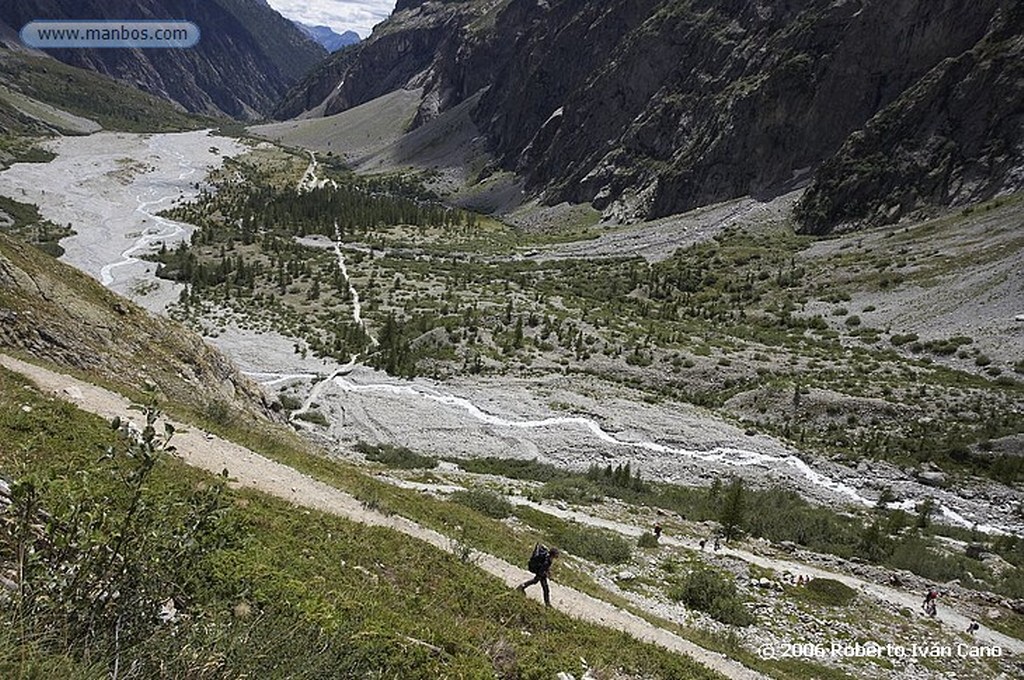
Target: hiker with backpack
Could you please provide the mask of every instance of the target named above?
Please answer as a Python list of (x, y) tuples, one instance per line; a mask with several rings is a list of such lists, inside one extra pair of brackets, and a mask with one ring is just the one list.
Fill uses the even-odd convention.
[(938, 590), (933, 587), (928, 590), (925, 596), (922, 606), (926, 614), (932, 618), (936, 617), (936, 602), (939, 595)]
[(538, 543), (535, 547), (528, 563), (528, 570), (535, 574), (534, 578), (518, 586), (519, 591), (524, 592), (527, 587), (537, 583), (541, 584), (545, 606), (551, 607), (548, 580), (549, 573), (554, 559), (560, 555), (560, 551), (556, 548), (550, 548)]

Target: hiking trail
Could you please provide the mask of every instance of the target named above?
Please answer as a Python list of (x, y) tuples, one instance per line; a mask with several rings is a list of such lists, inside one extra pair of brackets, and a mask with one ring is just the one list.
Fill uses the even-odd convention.
[[(227, 469), (231, 486), (258, 490), (304, 507), (332, 514), (365, 524), (390, 528), (449, 552), (454, 552), (455, 546), (451, 538), (400, 516), (389, 516), (367, 509), (353, 496), (239, 445), (168, 418), (161, 418), (175, 426), (174, 442), (177, 456), (189, 465), (217, 474)], [(584, 593), (557, 583), (551, 583), (552, 606), (569, 616), (626, 633), (635, 638), (688, 656), (727, 677), (742, 680), (761, 679), (765, 676), (720, 653), (709, 650), (648, 622), (640, 617)], [(74, 404), (84, 410), (108, 419), (119, 418), (131, 420), (141, 427), (144, 417), (131, 409), (132, 401), (111, 391), (0, 353), (0, 365), (31, 380), (42, 390)], [(489, 554), (474, 551), (471, 559), (478, 567), (499, 578), (511, 588), (532, 576), (525, 570)], [(540, 591), (525, 595), (540, 601)]]

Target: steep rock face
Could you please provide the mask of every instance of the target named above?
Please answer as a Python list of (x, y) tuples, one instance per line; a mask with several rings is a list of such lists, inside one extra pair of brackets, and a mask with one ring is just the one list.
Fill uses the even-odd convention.
[(966, 205), (991, 198), (1003, 192), (1024, 190), (1024, 6), (1018, 5), (1011, 11), (1000, 14), (991, 32), (970, 51), (942, 63), (848, 139), (838, 153), (824, 164), (796, 208), (804, 231), (821, 235), (840, 225), (844, 228), (891, 223), (910, 212), (937, 206)]
[(637, 0), (404, 0), (351, 61), (335, 72), (325, 114), (341, 111), (398, 87), (424, 86), (425, 96), (414, 124), (419, 124), (483, 91), (472, 117), (502, 165), (519, 173), (529, 189), (551, 201), (591, 202), (608, 215), (627, 219), (661, 216), (746, 194), (769, 195), (806, 181), (855, 132), (940, 65), (973, 50), (1016, 3), (1010, 0)]
[[(896, 2), (649, 2), (637, 1), (600, 5), (603, 21), (583, 21), (584, 36), (572, 36), (573, 44), (594, 44), (602, 60), (594, 67), (583, 54), (582, 80), (564, 72), (556, 87), (564, 92), (556, 109), (548, 79), (499, 79), (480, 103), (481, 127), (488, 131), (500, 156), (525, 176), (529, 186), (545, 189), (554, 200), (592, 201), (602, 210), (621, 197), (628, 217), (658, 216), (745, 194), (768, 193), (830, 156), (848, 135), (941, 60), (970, 48), (983, 34), (997, 2), (903, 0)], [(530, 72), (522, 61), (557, 62), (561, 41), (527, 33), (509, 72)], [(539, 127), (526, 115), (500, 113), (518, 107), (526, 110), (537, 106), (548, 124)]]
[(16, 28), (36, 19), (187, 19), (197, 24), (202, 33), (198, 46), (188, 49), (108, 49), (48, 50), (49, 54), (69, 64), (103, 73), (180, 104), (188, 111), (207, 114), (225, 114), (239, 118), (258, 118), (268, 114), (287, 89), (326, 55), (325, 51), (261, 0), (16, 0), (3, 0), (0, 4), (0, 20)]
[(346, 72), (359, 57), (363, 46), (361, 42), (333, 54), (330, 58), (323, 60), (303, 79), (292, 86), (275, 106), (271, 114), (273, 118), (283, 120), (297, 117), (305, 113), (322, 113), (328, 98), (344, 81)]

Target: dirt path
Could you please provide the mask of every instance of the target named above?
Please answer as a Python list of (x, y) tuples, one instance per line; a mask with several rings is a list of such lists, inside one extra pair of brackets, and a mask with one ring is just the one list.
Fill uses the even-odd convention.
[[(387, 516), (368, 510), (352, 496), (245, 448), (194, 428), (171, 421), (177, 429), (174, 440), (178, 455), (188, 464), (217, 474), (227, 469), (234, 486), (255, 489), (306, 507), (344, 517), (364, 524), (387, 527), (450, 552), (454, 546), (448, 537), (401, 517)], [(562, 585), (552, 584), (551, 593), (553, 605), (570, 616), (624, 632), (639, 640), (650, 642), (690, 657), (725, 676), (742, 680), (760, 678), (764, 676), (721, 654), (708, 650), (598, 599)], [(55, 372), (0, 354), (0, 365), (28, 377), (42, 389), (104, 418), (119, 416), (141, 422), (141, 416), (129, 409), (131, 401), (113, 392)], [(501, 579), (511, 587), (531, 577), (528, 572), (491, 555), (477, 553), (472, 557), (478, 566)], [(538, 592), (529, 595), (539, 599)]]
[[(885, 585), (865, 580), (852, 575), (788, 560), (760, 555), (741, 549), (722, 546), (716, 554), (735, 557), (748, 563), (779, 572), (784, 572), (839, 581), (872, 599), (916, 612), (920, 611), (923, 594), (901, 590)], [(607, 529), (626, 536), (638, 537), (647, 530), (631, 524), (595, 517), (575, 510), (562, 510), (550, 505), (534, 503), (521, 498), (509, 498), (514, 503), (531, 507), (543, 512), (591, 526)], [(972, 636), (976, 644), (1001, 647), (1004, 652), (1016, 656), (1024, 656), (1024, 642), (982, 625)], [(972, 620), (946, 605), (940, 599), (938, 619), (942, 626), (954, 634), (964, 632)], [(684, 539), (663, 535), (660, 540), (665, 544), (697, 550), (701, 550), (698, 539)]]

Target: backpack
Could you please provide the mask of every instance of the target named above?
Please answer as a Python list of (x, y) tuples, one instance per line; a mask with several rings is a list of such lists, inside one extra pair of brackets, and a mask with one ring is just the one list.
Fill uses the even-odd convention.
[(549, 561), (549, 552), (547, 547), (537, 542), (528, 563), (528, 570), (533, 573), (539, 575), (548, 567)]

